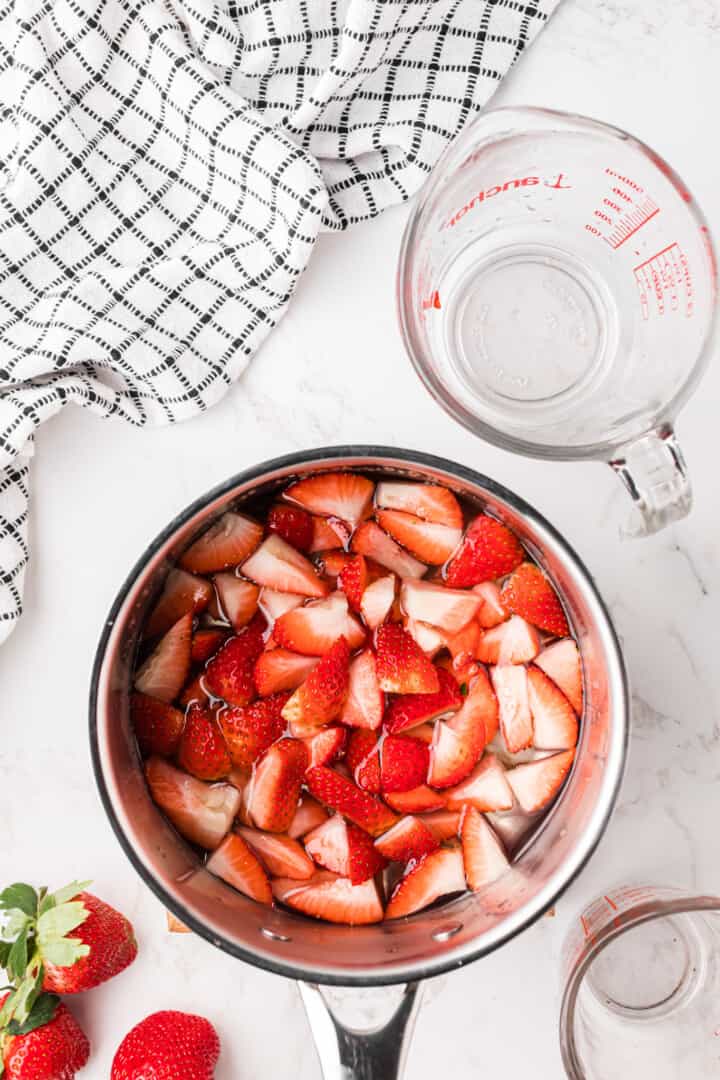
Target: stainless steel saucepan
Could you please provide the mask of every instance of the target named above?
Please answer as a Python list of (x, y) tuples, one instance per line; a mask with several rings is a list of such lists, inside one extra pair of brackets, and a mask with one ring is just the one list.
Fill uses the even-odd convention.
[[(587, 570), (565, 540), (527, 503), (489, 479), (462, 466), (422, 453), (375, 446), (346, 446), (292, 454), (246, 470), (193, 503), (161, 533), (132, 569), (108, 616), (95, 662), (90, 703), (90, 737), (94, 767), (101, 798), (117, 837), (133, 866), (163, 904), (192, 930), (226, 952), (260, 968), (298, 979), (326, 1080), (392, 1080), (400, 1075), (423, 979), (478, 959), (525, 929), (555, 901), (588, 861), (608, 821), (622, 775), (628, 729), (628, 691), (619, 645), (605, 607)], [(406, 919), (354, 928), (320, 922), (251, 901), (203, 869), (196, 854), (164, 818), (149, 796), (129, 721), (128, 704), (131, 672), (143, 620), (175, 556), (227, 509), (287, 484), (292, 478), (330, 469), (347, 469), (440, 483), (487, 508), (515, 531), (562, 591), (582, 653), (585, 677), (586, 709), (576, 761), (567, 785), (536, 836), (499, 881), (479, 895), (470, 894)], [(355, 988), (361, 999), (360, 1019), (346, 1020), (349, 993), (333, 987)], [(378, 1020), (376, 993), (366, 988), (404, 984), (380, 995), (380, 1007), (390, 1006), (391, 1016)]]

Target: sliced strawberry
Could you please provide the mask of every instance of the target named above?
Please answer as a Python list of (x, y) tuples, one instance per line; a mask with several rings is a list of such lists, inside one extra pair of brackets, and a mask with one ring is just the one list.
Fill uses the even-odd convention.
[(540, 650), (540, 642), (537, 632), (528, 622), (514, 614), (509, 620), (482, 632), (476, 648), (475, 657), (486, 664), (502, 665), (526, 663), (534, 659)]
[(461, 709), (447, 721), (437, 721), (431, 748), (428, 780), (429, 786), (443, 788), (455, 786), (470, 773), (476, 764), (489, 738), (489, 732), (496, 723), (497, 701), (484, 671), (480, 671), (471, 684)]
[(431, 582), (410, 580), (403, 582), (400, 597), (404, 612), (411, 618), (432, 625), (449, 634), (456, 634), (473, 619), (481, 603), (480, 598), (471, 591), (450, 589), (441, 584)]
[(580, 655), (575, 641), (571, 638), (566, 638), (552, 644), (537, 656), (535, 662), (563, 692), (579, 716), (582, 711), (583, 705), (583, 694), (582, 673)]
[(302, 837), (327, 819), (328, 813), (310, 794), (303, 793), (299, 804), (288, 831), (288, 835), (294, 839)]
[(508, 780), (521, 807), (528, 814), (541, 810), (556, 796), (568, 773), (574, 759), (575, 751), (571, 749), (534, 761), (518, 765), (507, 773)]
[(324, 600), (310, 603), (285, 614), (276, 621), (273, 631), (273, 635), (278, 645), (306, 655), (324, 655), (339, 637), (344, 636), (352, 652), (365, 641), (365, 634), (359, 622), (348, 612), (347, 599), (342, 592), (334, 592)]
[(191, 649), (191, 659), (193, 663), (204, 664), (220, 647), (228, 638), (228, 631), (221, 629), (202, 629), (196, 631), (192, 638)]
[(386, 908), (385, 919), (391, 919), (407, 916), (427, 906), (441, 897), (466, 890), (466, 885), (463, 864), (462, 849), (458, 848), (440, 848), (426, 855), (407, 872), (397, 885)]
[(184, 713), (166, 703), (136, 692), (130, 695), (130, 719), (141, 753), (145, 757), (156, 755), (167, 757), (175, 753), (185, 722)]
[(314, 534), (313, 521), (311, 515), (301, 508), (282, 504), (276, 504), (269, 509), (266, 521), (268, 531), (277, 534), (288, 543), (301, 552), (308, 552), (311, 548)]
[(372, 877), (387, 864), (381, 853), (377, 851), (371, 837), (355, 825), (349, 823), (339, 814), (335, 814), (305, 837), (305, 846), (308, 853), (319, 866), (349, 879), (355, 885), (360, 884)]
[(306, 915), (330, 922), (353, 926), (380, 922), (383, 917), (383, 908), (376, 882), (372, 878), (359, 885), (353, 885), (350, 880), (325, 871), (319, 871), (307, 883), (299, 883), (290, 879), (278, 878), (273, 881), (272, 886), (275, 899)]
[(385, 481), (378, 484), (375, 501), (377, 506), (383, 509), (402, 511), (427, 521), (441, 524), (454, 529), (461, 528), (463, 523), (462, 511), (457, 499), (448, 489), (438, 485)]
[(183, 616), (188, 613), (197, 614), (207, 607), (212, 597), (212, 588), (207, 581), (181, 569), (173, 569), (167, 575), (162, 594), (150, 615), (144, 629), (144, 636), (155, 637), (163, 634)]
[(217, 593), (221, 610), (236, 632), (240, 630), (249, 623), (257, 610), (260, 590), (256, 584), (236, 576), (233, 572), (223, 572), (215, 575), (213, 579)]
[(186, 570), (200, 574), (209, 574), (239, 565), (244, 562), (259, 545), (263, 534), (263, 528), (259, 523), (240, 514), (227, 512), (194, 542), (180, 558), (180, 565)]
[(287, 612), (295, 609), (303, 603), (303, 597), (296, 594), (281, 592), (265, 587), (260, 591), (259, 602), (260, 608), (270, 623), (274, 623), (278, 618)]
[(332, 763), (343, 751), (347, 738), (347, 731), (343, 726), (333, 725), (319, 731), (315, 734), (303, 738), (309, 754), (309, 761), (308, 768)]
[(478, 891), (499, 878), (508, 870), (510, 864), (500, 841), (482, 814), (470, 805), (464, 813), (460, 830), (465, 874), (468, 887), (473, 891)]
[(188, 613), (180, 618), (160, 640), (154, 650), (141, 666), (135, 677), (134, 683), (135, 689), (146, 695), (168, 703), (177, 697), (185, 683), (189, 672), (192, 630), (192, 615)]
[(445, 647), (445, 642), (443, 637), (437, 629), (426, 624), (405, 617), (403, 620), (403, 626), (414, 639), (425, 654), (432, 658), (439, 650)]
[(405, 551), (373, 521), (366, 521), (354, 532), (351, 544), (352, 551), (370, 558), (395, 573), (400, 577), (415, 578), (422, 577), (428, 567)]
[(443, 809), (445, 805), (444, 795), (423, 784), (407, 792), (389, 793), (385, 796), (385, 800), (392, 809), (402, 814), (414, 814)]
[(312, 513), (327, 517), (335, 517), (354, 525), (363, 519), (370, 505), (374, 492), (374, 484), (365, 477), (354, 473), (344, 472), (342, 473), (327, 473), (308, 477), (290, 486), (284, 493), (284, 498), (301, 505)]
[(431, 831), (420, 818), (411, 815), (402, 818), (399, 822), (375, 841), (375, 847), (387, 860), (408, 863), (411, 859), (416, 860), (433, 851), (439, 846), (438, 841)]
[(445, 644), (451, 655), (452, 659), (451, 669), (457, 680), (465, 683), (479, 671), (475, 656), (480, 639), (481, 631), (477, 621), (472, 621), (457, 633), (444, 636)]
[(382, 690), (395, 693), (436, 694), (440, 688), (437, 671), (410, 635), (400, 625), (393, 623), (385, 623), (379, 627), (376, 633), (376, 662), (379, 686)]
[(397, 818), (382, 802), (358, 787), (352, 781), (324, 765), (310, 770), (306, 777), (307, 785), (312, 795), (328, 807), (339, 812), (373, 836), (379, 835), (394, 824)]
[(337, 579), (344, 568), (353, 556), (344, 551), (338, 550), (322, 550), (316, 559), (319, 569), (328, 577)]
[(447, 809), (440, 809), (423, 815), (422, 820), (438, 841), (449, 840), (458, 836), (460, 825), (461, 815), (460, 811), (451, 811)]
[(300, 792), (308, 762), (307, 747), (299, 740), (286, 738), (274, 743), (257, 765), (253, 779), (249, 806), (250, 816), (257, 827), (270, 832), (287, 832), (297, 809)]
[(281, 648), (262, 653), (256, 662), (254, 670), (254, 679), (259, 695), (264, 696), (283, 690), (294, 690), (303, 683), (318, 662), (318, 658), (313, 656), (303, 656)]
[(382, 724), (384, 709), (384, 695), (379, 687), (374, 654), (367, 648), (350, 662), (348, 692), (340, 717), (341, 723), (354, 728), (364, 728), (375, 730)]
[(464, 699), (457, 682), (453, 675), (444, 669), (436, 667), (439, 689), (435, 694), (406, 694), (395, 697), (388, 706), (384, 719), (384, 729), (394, 735), (429, 721), (433, 721), (446, 714), (457, 711), (463, 705)]
[(249, 803), (252, 787), (252, 775), (247, 769), (243, 768), (233, 767), (227, 777), (227, 781), (235, 787), (241, 793), (241, 801), (235, 819), (235, 825), (251, 826), (252, 824), (249, 813)]
[(237, 828), (237, 833), (258, 856), (270, 874), (297, 880), (307, 880), (315, 873), (315, 867), (303, 848), (296, 840), (284, 835), (271, 834), (250, 828)]
[(513, 805), (513, 795), (506, 776), (505, 770), (495, 755), (487, 753), (464, 781), (446, 792), (448, 809), (455, 810), (468, 803), (481, 812), (509, 810)]
[(223, 840), (206, 864), (206, 869), (252, 899), (268, 905), (272, 904), (272, 892), (268, 877), (256, 854), (240, 835), (232, 833)]
[(355, 783), (364, 790), (377, 794), (381, 789), (380, 760), (377, 735), (371, 730), (359, 728), (351, 732), (346, 751), (345, 763)]
[(387, 617), (395, 601), (396, 579), (394, 574), (389, 574), (381, 577), (369, 584), (363, 592), (361, 603), (361, 611), (367, 626), (371, 629), (377, 628)]
[(179, 832), (189, 840), (207, 849), (214, 849), (228, 832), (241, 804), (241, 793), (229, 783), (210, 784), (199, 780), (177, 769), (159, 757), (151, 757), (145, 765), (145, 776), (153, 798)]
[(338, 588), (345, 593), (350, 607), (358, 613), (361, 609), (362, 597), (369, 581), (366, 558), (362, 555), (350, 555), (337, 577)]
[(486, 581), (473, 587), (473, 592), (480, 597), (481, 603), (475, 618), (480, 627), (486, 629), (496, 626), (505, 621), (510, 615), (502, 603), (500, 587), (494, 581)]
[(231, 767), (231, 762), (225, 742), (213, 712), (193, 703), (188, 710), (178, 749), (178, 763), (185, 771), (201, 780), (217, 780), (227, 775)]
[(251, 768), (255, 761), (284, 733), (286, 725), (282, 715), (282, 710), (289, 697), (288, 693), (279, 693), (264, 698), (244, 707), (229, 707), (219, 710), (217, 716), (233, 765), (240, 768)]
[(203, 682), (210, 693), (230, 704), (241, 706), (247, 705), (255, 696), (256, 690), (253, 675), (256, 662), (262, 653), (264, 646), (263, 636), (266, 626), (264, 618), (258, 614), (251, 621), (239, 634), (230, 638), (207, 664)]
[(348, 691), (350, 654), (347, 642), (344, 637), (339, 637), (308, 676), (304, 683), (295, 691), (283, 709), (283, 717), (289, 725), (292, 733), (298, 737), (314, 734), (317, 728), (327, 724), (338, 717), (342, 709)]
[(329, 588), (318, 575), (314, 566), (307, 558), (276, 534), (271, 534), (242, 566), (242, 573), (256, 583), (280, 592), (286, 592), (314, 598), (321, 598), (327, 594)]
[(513, 532), (497, 520), (485, 514), (479, 514), (468, 527), (460, 547), (448, 565), (445, 576), (448, 585), (457, 588), (473, 586), (479, 583), (501, 577), (509, 573), (522, 563), (525, 556), (522, 546)]
[(344, 522), (337, 518), (325, 518), (317, 516), (312, 516), (313, 533), (310, 548), (310, 553), (321, 552), (330, 553), (333, 549), (345, 547), (350, 538), (350, 530)]
[(500, 726), (500, 730), (507, 749), (512, 754), (531, 746), (533, 742), (533, 726), (528, 694), (527, 672), (524, 666), (511, 665), (491, 668), (491, 675), (493, 686), (498, 699)]
[(503, 585), (501, 596), (503, 605), (513, 614), (519, 615), (534, 625), (558, 637), (563, 637), (569, 634), (568, 623), (558, 596), (553, 587), (538, 566), (532, 563), (525, 562), (517, 568)]
[(188, 682), (182, 690), (177, 699), (178, 703), (181, 707), (185, 708), (194, 703), (203, 706), (208, 706), (210, 699), (203, 682), (204, 673), (202, 670)]
[(531, 665), (527, 671), (529, 703), (532, 715), (534, 732), (533, 745), (539, 749), (567, 750), (575, 747), (578, 737), (578, 720), (572, 705), (553, 681), (540, 669)]
[(425, 563), (432, 565), (442, 565), (451, 557), (462, 537), (462, 528), (429, 522), (420, 517), (395, 510), (377, 510), (376, 517), (378, 524), (396, 541)]
[(381, 788), (383, 792), (406, 792), (424, 784), (427, 778), (429, 759), (429, 753), (427, 745), (421, 741), (410, 736), (389, 734), (384, 737), (381, 747)]

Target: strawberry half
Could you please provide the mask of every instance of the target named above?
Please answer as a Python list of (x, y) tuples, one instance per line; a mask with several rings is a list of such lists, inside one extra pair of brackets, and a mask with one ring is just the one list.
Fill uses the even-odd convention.
[(538, 655), (535, 660), (536, 665), (555, 683), (568, 699), (578, 715), (582, 712), (583, 704), (583, 688), (580, 655), (575, 641), (571, 638), (567, 638), (552, 644)]
[(300, 883), (287, 878), (277, 878), (271, 883), (276, 900), (309, 916), (331, 922), (353, 926), (380, 922), (383, 917), (383, 909), (377, 885), (372, 878), (359, 885), (353, 885), (350, 880), (325, 871), (319, 871), (307, 882)]
[(282, 495), (285, 499), (299, 504), (312, 513), (327, 517), (335, 517), (354, 525), (363, 519), (370, 506), (374, 492), (374, 484), (367, 478), (354, 473), (327, 473), (309, 477), (291, 485)]
[[(347, 525), (339, 519), (328, 519), (318, 516), (312, 516), (313, 534), (310, 549), (310, 553), (325, 552), (329, 554), (335, 549), (345, 547), (350, 539), (350, 531)], [(339, 551), (335, 554), (345, 554)]]
[(318, 575), (312, 563), (302, 554), (276, 534), (271, 534), (242, 566), (242, 573), (256, 583), (280, 592), (294, 593), (319, 599), (327, 594), (328, 588)]
[(498, 625), (503, 622), (509, 617), (509, 613), (503, 605), (501, 597), (501, 590), (497, 583), (492, 581), (487, 581), (474, 586), (472, 591), (480, 598), (480, 606), (476, 614), (476, 621), (481, 628), (487, 629)]
[(484, 817), (474, 807), (469, 806), (463, 815), (460, 832), (462, 847), (465, 875), (468, 887), (475, 892), (480, 890), (500, 877), (509, 869), (510, 864), (500, 841)]
[(151, 654), (144, 662), (137, 673), (134, 682), (135, 689), (146, 695), (168, 703), (175, 699), (184, 685), (188, 675), (190, 667), (192, 628), (192, 615), (188, 613), (180, 618), (160, 640)]
[(178, 749), (178, 764), (187, 772), (201, 780), (217, 780), (227, 775), (232, 765), (226, 745), (214, 714), (197, 704), (192, 704), (188, 710)]
[(130, 719), (142, 756), (147, 757), (154, 755), (169, 757), (175, 752), (185, 723), (184, 713), (166, 703), (136, 692), (130, 695)]
[(348, 690), (350, 654), (347, 641), (341, 636), (325, 654), (303, 683), (293, 694), (283, 709), (282, 714), (294, 736), (312, 735), (317, 728), (327, 724), (340, 715)]
[(275, 623), (273, 635), (278, 645), (305, 655), (324, 655), (341, 636), (345, 637), (350, 649), (354, 650), (364, 643), (365, 633), (361, 625), (348, 611), (347, 599), (342, 592), (334, 592), (324, 600), (313, 602), (282, 615)]
[(254, 673), (254, 681), (258, 692), (262, 697), (284, 690), (294, 690), (303, 683), (318, 662), (318, 658), (314, 656), (303, 656), (281, 648), (277, 648), (261, 654), (255, 664)]
[(207, 581), (181, 569), (173, 569), (168, 573), (162, 593), (144, 628), (144, 636), (153, 637), (163, 634), (185, 614), (196, 614), (204, 610), (212, 600), (212, 588)]
[(352, 885), (358, 885), (371, 878), (386, 866), (386, 860), (376, 848), (371, 837), (356, 825), (346, 822), (342, 815), (335, 814), (305, 837), (305, 846), (308, 853), (319, 866), (350, 879)]
[(518, 802), (525, 813), (530, 814), (543, 809), (556, 796), (566, 777), (573, 762), (575, 750), (569, 750), (540, 759), (518, 765), (507, 773), (508, 780)]
[(479, 638), (475, 653), (476, 658), (486, 664), (499, 665), (527, 663), (535, 658), (540, 650), (540, 642), (537, 632), (528, 622), (514, 614), (509, 620), (482, 632)]
[(456, 634), (473, 619), (481, 605), (481, 598), (471, 591), (453, 589), (431, 582), (411, 580), (403, 582), (400, 597), (403, 610), (410, 618), (432, 625), (449, 634)]
[(552, 586), (539, 567), (532, 563), (524, 562), (512, 574), (504, 584), (501, 592), (502, 604), (512, 613), (520, 616), (536, 626), (559, 638), (570, 634), (566, 617), (557, 594)]
[(180, 564), (184, 569), (197, 574), (208, 574), (234, 567), (245, 561), (260, 543), (263, 533), (263, 528), (259, 523), (240, 514), (229, 512), (221, 517), (194, 542), (180, 558)]
[(301, 508), (280, 504), (276, 504), (270, 508), (266, 520), (268, 531), (277, 534), (290, 545), (302, 552), (309, 552), (312, 546), (314, 533), (312, 516)]
[(290, 697), (288, 693), (278, 693), (256, 701), (244, 707), (229, 707), (219, 710), (217, 718), (233, 765), (239, 768), (251, 768), (257, 759), (268, 750), (270, 746), (282, 736), (286, 727), (285, 721), (282, 716), (282, 710)]
[(429, 753), (427, 745), (419, 740), (405, 735), (388, 735), (383, 738), (380, 752), (381, 762), (381, 788), (383, 792), (405, 792), (424, 784), (427, 778), (429, 759)]
[(382, 723), (385, 703), (384, 695), (378, 684), (375, 656), (370, 650), (366, 649), (350, 662), (348, 692), (340, 717), (341, 723), (354, 728), (364, 728), (372, 730), (379, 728)]
[(297, 739), (284, 738), (273, 744), (255, 768), (249, 803), (250, 817), (258, 828), (271, 832), (287, 832), (297, 809), (300, 792), (308, 762), (308, 753), (305, 745)]
[(241, 793), (229, 783), (210, 784), (199, 780), (175, 768), (161, 758), (153, 757), (148, 760), (145, 766), (145, 776), (153, 798), (179, 832), (189, 840), (207, 849), (214, 849), (228, 832), (241, 804)]
[(578, 738), (578, 722), (576, 714), (571, 704), (554, 682), (539, 668), (530, 665), (527, 672), (529, 704), (533, 720), (533, 744), (537, 749), (558, 750), (574, 749)]
[(394, 573), (380, 577), (369, 584), (362, 595), (361, 606), (361, 613), (369, 629), (376, 629), (386, 618), (390, 612), (395, 600), (396, 580)]
[(500, 730), (507, 749), (511, 753), (516, 753), (531, 746), (533, 742), (533, 725), (529, 702), (527, 675), (525, 667), (520, 665), (512, 665), (492, 668), (491, 675), (493, 686), (498, 699)]
[(366, 521), (354, 532), (351, 544), (352, 551), (370, 558), (401, 577), (412, 578), (422, 577), (428, 567), (405, 551), (373, 521)]
[(314, 799), (309, 794), (305, 793), (301, 795), (299, 804), (288, 831), (288, 835), (294, 839), (300, 838), (327, 819), (328, 815), (326, 810)]
[(467, 804), (471, 805), (481, 812), (509, 810), (513, 805), (513, 794), (507, 779), (505, 770), (495, 755), (487, 753), (464, 781), (446, 792), (448, 810), (460, 809)]
[(267, 874), (254, 851), (239, 834), (231, 833), (225, 838), (206, 863), (206, 869), (252, 899), (264, 904), (272, 904), (272, 892)]
[(436, 694), (440, 688), (437, 671), (410, 635), (399, 624), (387, 623), (380, 626), (376, 633), (376, 662), (379, 686), (384, 691), (401, 694)]
[(462, 537), (462, 527), (453, 528), (445, 524), (429, 522), (420, 517), (395, 510), (377, 510), (376, 517), (378, 524), (395, 540), (425, 563), (432, 565), (442, 565), (448, 560), (458, 546)]
[(344, 592), (347, 598), (349, 606), (356, 612), (360, 612), (363, 593), (367, 586), (369, 579), (366, 558), (362, 555), (349, 555), (337, 577), (338, 588)]
[(523, 562), (525, 554), (520, 542), (513, 532), (495, 518), (482, 514), (473, 520), (466, 531), (460, 547), (447, 567), (445, 576), (448, 585), (457, 588), (463, 588), (501, 577), (511, 572)]
[(440, 848), (426, 855), (409, 870), (400, 881), (393, 892), (385, 912), (385, 919), (400, 918), (411, 914), (427, 906), (441, 897), (466, 890), (466, 886), (463, 862), (462, 850), (458, 848)]
[(305, 736), (303, 740), (308, 750), (309, 758), (308, 769), (316, 766), (329, 764), (342, 754), (347, 738), (347, 731), (343, 726), (334, 725), (321, 730), (312, 736)]
[(339, 812), (373, 836), (379, 835), (393, 825), (398, 818), (382, 802), (358, 787), (350, 780), (325, 765), (309, 770), (306, 777), (307, 785), (312, 795), (328, 807)]
[(195, 632), (192, 638), (191, 651), (191, 659), (193, 663), (205, 664), (227, 639), (229, 632), (223, 629), (200, 629)]
[(399, 822), (375, 841), (375, 847), (387, 860), (405, 863), (419, 859), (438, 848), (439, 844), (435, 836), (420, 818), (411, 815), (402, 818)]
[(461, 507), (457, 499), (447, 488), (437, 485), (401, 482), (383, 481), (377, 487), (375, 502), (377, 506), (383, 509), (402, 511), (429, 522), (435, 522), (455, 529), (462, 528), (463, 520)]
[(233, 572), (223, 572), (215, 575), (213, 579), (219, 602), (223, 613), (236, 632), (240, 630), (249, 623), (257, 610), (260, 590), (256, 584), (238, 577)]
[(284, 835), (271, 834), (250, 828), (237, 828), (237, 833), (258, 856), (270, 874), (274, 876), (286, 877), (298, 880), (306, 880), (312, 877), (315, 867), (303, 848), (296, 840)]
[(405, 792), (389, 793), (384, 796), (386, 803), (394, 810), (402, 814), (413, 814), (439, 810), (445, 806), (445, 799), (443, 794), (434, 790), (423, 783), (417, 787)]
[(451, 673), (437, 666), (436, 671), (440, 690), (432, 694), (404, 694), (393, 698), (386, 711), (384, 721), (384, 729), (391, 734), (397, 734), (460, 709), (464, 701), (457, 682)]
[(274, 623), (278, 618), (287, 612), (295, 609), (303, 603), (303, 597), (297, 594), (280, 592), (270, 588), (265, 587), (260, 590), (259, 601), (259, 607), (270, 623)]
[(453, 811), (446, 809), (439, 809), (423, 815), (422, 820), (438, 841), (450, 840), (458, 836), (462, 814), (458, 811)]
[(380, 759), (378, 745), (378, 740), (374, 731), (359, 728), (351, 732), (345, 758), (345, 764), (356, 784), (364, 790), (376, 794), (381, 791)]
[(430, 764), (428, 774), (429, 786), (443, 788), (455, 786), (472, 771), (489, 739), (489, 733), (497, 722), (497, 701), (484, 671), (480, 671), (471, 684), (461, 709), (450, 720), (436, 722), (430, 754)]
[(251, 621), (239, 634), (229, 639), (207, 664), (204, 676), (204, 684), (210, 693), (230, 704), (242, 707), (248, 704), (254, 698), (256, 691), (253, 675), (256, 662), (263, 651), (264, 645), (263, 635), (267, 625), (262, 615), (258, 614)]

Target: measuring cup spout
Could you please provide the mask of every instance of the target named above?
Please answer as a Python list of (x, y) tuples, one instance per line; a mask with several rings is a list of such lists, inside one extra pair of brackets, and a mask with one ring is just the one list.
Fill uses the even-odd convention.
[(673, 522), (681, 519), (689, 513), (692, 505), (692, 492), (684, 457), (671, 426), (665, 425), (656, 431), (650, 432), (621, 448), (609, 463), (622, 480), (633, 501), (633, 509), (630, 519), (622, 531), (627, 537), (641, 537), (651, 535)]

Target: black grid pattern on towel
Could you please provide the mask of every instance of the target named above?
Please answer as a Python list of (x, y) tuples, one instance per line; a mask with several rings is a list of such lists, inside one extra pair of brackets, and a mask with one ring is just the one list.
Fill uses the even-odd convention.
[(136, 423), (179, 421), (211, 405), (223, 394), (283, 312), (321, 229), (342, 229), (406, 198), (416, 190), (450, 139), (489, 98), (500, 79), (540, 29), (558, 0), (224, 0), (40, 0), (35, 5), (11, 0), (0, 6), (0, 641), (20, 614), (27, 545), (28, 460), (35, 428), (70, 402)]

